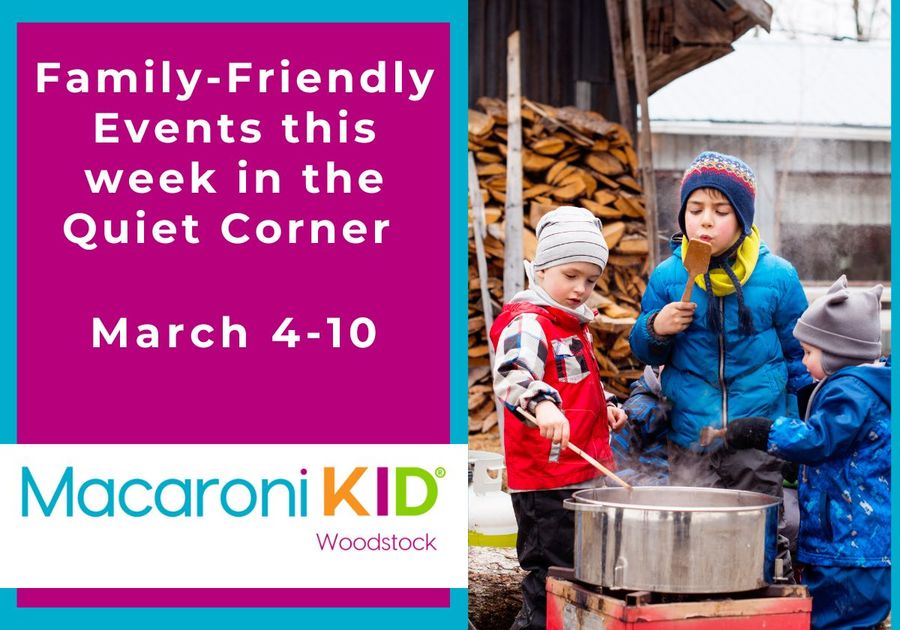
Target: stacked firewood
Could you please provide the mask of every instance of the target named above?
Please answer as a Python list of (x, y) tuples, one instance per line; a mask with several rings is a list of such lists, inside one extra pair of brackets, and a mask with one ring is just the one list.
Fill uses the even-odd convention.
[[(627, 397), (629, 383), (641, 375), (641, 367), (631, 354), (628, 335), (640, 311), (640, 303), (648, 276), (648, 246), (644, 201), (637, 179), (637, 159), (628, 130), (594, 113), (568, 108), (556, 108), (522, 100), (524, 234), (524, 257), (530, 260), (534, 257), (537, 241), (534, 230), (543, 214), (564, 204), (588, 209), (603, 222), (603, 232), (610, 249), (609, 263), (588, 304), (601, 312), (590, 326), (605, 388), (621, 397)], [(488, 272), (488, 286), (495, 317), (503, 304), (504, 208), (506, 199), (507, 111), (506, 102), (483, 97), (477, 101), (481, 111), (470, 110), (468, 130), (469, 150), (474, 153), (488, 231), (484, 243)], [(470, 431), (488, 431), (496, 421), (491, 390), (488, 344), (475, 251), (474, 232), (470, 230), (469, 252), (469, 405)]]

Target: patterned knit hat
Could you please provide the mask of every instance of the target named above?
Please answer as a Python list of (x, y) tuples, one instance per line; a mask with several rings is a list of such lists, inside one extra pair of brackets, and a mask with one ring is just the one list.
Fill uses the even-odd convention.
[(881, 284), (865, 291), (852, 293), (848, 290), (846, 276), (842, 275), (829, 289), (826, 295), (815, 301), (800, 317), (792, 333), (796, 339), (822, 351), (822, 368), (826, 374), (831, 374), (841, 368), (873, 361), (879, 357), (882, 351), (880, 318), (881, 308), (880, 299), (883, 289)]
[(745, 235), (750, 235), (755, 212), (756, 183), (754, 174), (748, 165), (736, 157), (711, 151), (707, 151), (700, 154), (690, 165), (685, 172), (681, 184), (681, 205), (678, 217), (680, 229), (685, 233), (685, 213), (687, 200), (694, 191), (701, 188), (713, 188), (723, 193), (735, 210)]
[(535, 271), (573, 262), (587, 262), (597, 265), (602, 271), (607, 263), (609, 250), (601, 229), (601, 222), (589, 211), (583, 208), (564, 206), (549, 212), (541, 218), (536, 229), (538, 241), (533, 267)]

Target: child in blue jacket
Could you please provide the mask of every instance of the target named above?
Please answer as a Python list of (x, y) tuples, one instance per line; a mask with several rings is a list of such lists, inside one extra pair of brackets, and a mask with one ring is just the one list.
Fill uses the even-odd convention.
[[(756, 183), (752, 170), (739, 158), (713, 152), (703, 152), (690, 164), (682, 180), (678, 221), (682, 232), (672, 239), (673, 256), (662, 262), (652, 273), (642, 301), (642, 311), (629, 337), (634, 356), (650, 365), (665, 365), (661, 380), (662, 395), (671, 403), (668, 458), (670, 485), (733, 488), (783, 496), (782, 462), (768, 453), (756, 451), (735, 451), (718, 439), (706, 447), (699, 444), (703, 427), (725, 428), (732, 418), (748, 416), (773, 417), (796, 411), (796, 392), (812, 381), (802, 364), (803, 351), (791, 333), (807, 302), (796, 271), (790, 263), (769, 251), (754, 224)], [(694, 240), (706, 241), (712, 248), (709, 272), (696, 278), (691, 302), (680, 301), (689, 277), (683, 265), (687, 244)], [(789, 569), (786, 538), (779, 545), (787, 574)]]
[[(746, 454), (724, 452), (727, 447), (719, 439), (706, 448), (699, 445), (700, 433), (704, 427), (724, 428), (732, 417), (777, 416), (796, 409), (795, 392), (812, 381), (802, 364), (803, 351), (791, 332), (808, 303), (793, 265), (769, 251), (754, 224), (755, 178), (750, 168), (736, 157), (705, 151), (687, 168), (681, 184), (681, 206), (678, 219), (683, 234), (672, 238), (673, 256), (662, 262), (653, 272), (642, 300), (642, 312), (629, 337), (634, 355), (645, 364), (666, 366), (661, 378), (662, 395), (670, 402), (669, 462), (672, 485), (721, 486), (781, 494), (781, 462), (761, 453), (752, 463)], [(688, 277), (683, 264), (686, 244), (695, 239), (709, 242), (713, 253), (708, 274), (696, 278), (691, 302), (680, 302)], [(739, 459), (730, 467), (729, 459)]]
[(890, 358), (874, 363), (881, 353), (880, 330), (880, 285), (866, 292), (849, 293), (844, 275), (802, 315), (793, 332), (804, 348), (804, 364), (818, 382), (810, 397), (804, 420), (784, 414), (771, 419), (756, 417), (735, 419), (727, 427), (726, 440), (733, 449), (755, 448), (802, 465), (799, 477), (801, 522), (798, 543), (798, 560), (807, 565), (802, 574), (813, 598), (812, 629), (817, 630), (871, 628), (884, 619), (890, 610), (890, 451), (891, 447)]

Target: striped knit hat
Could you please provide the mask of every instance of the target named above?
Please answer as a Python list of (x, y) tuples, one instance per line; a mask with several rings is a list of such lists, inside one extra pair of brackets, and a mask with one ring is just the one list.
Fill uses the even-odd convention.
[(703, 188), (713, 188), (723, 193), (735, 210), (745, 235), (750, 235), (755, 213), (756, 182), (754, 174), (748, 165), (736, 157), (711, 151), (706, 151), (697, 156), (684, 173), (681, 185), (681, 205), (678, 218), (680, 228), (685, 234), (685, 213), (687, 200), (695, 190)]
[(548, 213), (541, 218), (536, 229), (538, 241), (533, 267), (535, 271), (573, 262), (587, 262), (599, 266), (602, 272), (607, 263), (609, 250), (601, 230), (601, 222), (589, 211), (582, 208), (563, 206)]

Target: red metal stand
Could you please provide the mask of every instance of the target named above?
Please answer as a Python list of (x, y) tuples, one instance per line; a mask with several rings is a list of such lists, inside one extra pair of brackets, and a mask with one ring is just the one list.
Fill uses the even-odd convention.
[(810, 630), (811, 599), (805, 586), (773, 586), (758, 592), (697, 598), (693, 601), (659, 602), (661, 598), (645, 591), (625, 594), (618, 592), (614, 594), (602, 593), (601, 589), (578, 583), (563, 571), (554, 569), (547, 581), (547, 630), (758, 630)]

